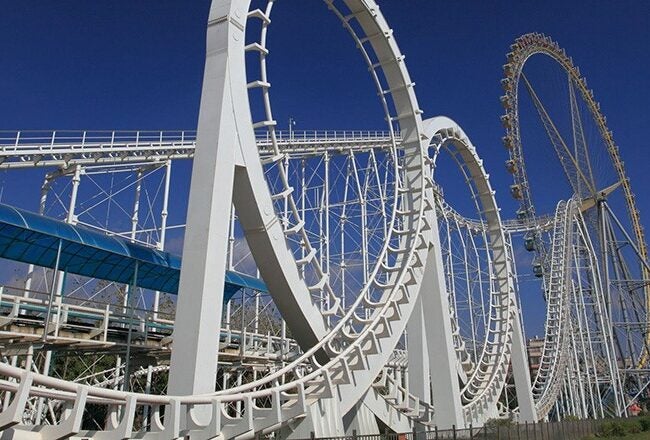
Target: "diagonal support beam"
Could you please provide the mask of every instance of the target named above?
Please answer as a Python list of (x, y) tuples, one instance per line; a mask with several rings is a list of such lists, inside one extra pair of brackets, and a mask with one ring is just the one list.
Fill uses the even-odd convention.
[(248, 243), (259, 270), (275, 302), (303, 349), (313, 346), (326, 332), (325, 322), (300, 275), (280, 222), (275, 213), (256, 145), (247, 91), (244, 49), (246, 22), (250, 0), (214, 0), (210, 10), (207, 35), (207, 51), (185, 237), (169, 381), (169, 393), (173, 395), (194, 395), (214, 392), (216, 380), (220, 322), (223, 292), (224, 274), (227, 263), (227, 252), (230, 218), (227, 214), (234, 203)]
[(541, 119), (548, 136), (555, 149), (567, 177), (574, 191), (579, 192), (579, 178), (585, 184), (591, 193), (595, 192), (594, 184), (585, 176), (579, 164), (568, 147), (533, 88), (526, 76), (522, 73), (521, 77), (531, 97)]
[[(582, 120), (577, 102), (573, 81), (570, 74), (568, 76), (570, 107), (571, 111), (574, 147), (575, 156), (578, 162), (586, 164), (587, 176), (593, 184), (595, 188), (596, 185), (596, 179), (595, 181), (587, 143), (584, 131)], [(578, 193), (582, 196), (584, 194)]]

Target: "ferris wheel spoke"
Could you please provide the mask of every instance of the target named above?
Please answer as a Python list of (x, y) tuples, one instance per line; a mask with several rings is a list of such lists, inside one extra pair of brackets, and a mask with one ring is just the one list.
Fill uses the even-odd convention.
[[(571, 75), (567, 74), (571, 115), (571, 123), (573, 135), (575, 156), (578, 163), (585, 164), (579, 169), (586, 168), (589, 180), (589, 182), (592, 182), (595, 188), (597, 185), (593, 171), (582, 120), (576, 98), (573, 79), (572, 80)], [(578, 190), (578, 194), (582, 194), (582, 192)]]
[(590, 194), (594, 194), (596, 190), (593, 182), (588, 179), (584, 174), (578, 160), (571, 151), (538, 96), (527, 77), (522, 72), (521, 77), (538, 113), (548, 137), (552, 144), (561, 163), (568, 180), (576, 193), (582, 195), (580, 189), (580, 179), (587, 187)]

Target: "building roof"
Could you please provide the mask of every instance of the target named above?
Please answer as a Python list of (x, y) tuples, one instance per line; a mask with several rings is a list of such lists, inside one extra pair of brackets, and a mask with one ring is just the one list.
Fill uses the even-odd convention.
[[(126, 284), (132, 284), (137, 265), (137, 276), (136, 285), (142, 288), (177, 294), (180, 275), (181, 257), (134, 243), (121, 237), (111, 236), (80, 226), (70, 224), (0, 203), (0, 257), (11, 260), (55, 269), (59, 244), (61, 248), (58, 268), (69, 273)], [(233, 294), (244, 287), (266, 293), (267, 289), (262, 280), (251, 276), (232, 271), (226, 271), (224, 291), (224, 301), (228, 301)]]

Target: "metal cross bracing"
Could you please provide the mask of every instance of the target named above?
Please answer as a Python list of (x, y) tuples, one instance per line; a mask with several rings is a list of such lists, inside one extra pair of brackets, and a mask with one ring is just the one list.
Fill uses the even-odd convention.
[[(416, 238), (419, 234), (417, 231), (421, 228), (421, 223), (419, 220), (415, 222), (413, 222), (415, 213), (413, 213), (409, 212), (408, 203), (406, 203), (405, 207), (407, 208), (404, 212), (404, 214), (401, 214), (402, 220), (400, 223), (402, 228), (406, 227), (407, 228), (415, 226), (415, 228), (413, 232)], [(411, 262), (410, 261), (411, 255), (407, 255), (405, 256), (401, 256), (397, 257), (394, 259), (390, 258), (386, 260), (391, 262), (387, 263), (392, 265), (387, 267), (399, 267), (400, 261), (401, 259), (405, 264), (406, 262), (405, 270), (407, 269), (406, 268), (410, 267)], [(325, 282), (321, 285), (319, 280), (317, 284), (319, 288), (325, 287), (326, 284), (326, 278), (323, 277), (321, 270), (319, 270), (319, 265), (315, 265), (316, 271), (316, 272), (320, 278), (325, 280)], [(305, 385), (306, 385), (312, 389), (312, 391), (310, 395), (314, 393), (318, 388), (319, 384), (315, 383), (310, 385), (309, 383), (305, 384), (304, 383), (302, 379), (299, 383)], [(302, 407), (305, 403), (304, 398), (304, 394), (303, 394), (299, 392), (298, 395), (298, 403), (302, 402), (302, 404), (298, 405), (298, 409), (302, 408)], [(261, 17), (263, 22), (267, 24), (268, 20), (264, 18), (268, 17), (263, 13), (261, 11), (253, 14), (253, 17), (259, 16)], [(379, 48), (379, 54), (381, 57), (382, 51), (392, 51), (395, 49), (389, 46), (385, 46), (383, 49), (380, 45)], [(244, 421), (244, 420), (239, 421), (241, 422), (237, 422), (233, 424), (231, 429), (242, 429), (238, 426), (241, 426)], [(405, 176), (409, 177), (408, 176), (412, 175), (411, 179), (417, 176), (417, 174), (414, 169), (413, 173), (409, 171), (405, 172)], [(423, 202), (420, 197), (420, 201), (411, 201), (415, 203), (414, 204), (410, 206), (423, 206), (422, 204)], [(392, 301), (393, 307), (398, 307), (394, 309), (398, 313), (399, 309), (398, 303)], [(286, 420), (290, 420), (292, 418), (287, 413), (286, 415), (286, 411), (283, 411), (282, 417), (290, 417)], [(169, 427), (168, 423), (167, 426), (162, 427), (165, 428), (169, 431), (169, 429), (178, 429), (178, 427), (174, 426)], [(174, 376), (173, 359), (172, 357), (172, 370), (170, 374), (171, 378), (175, 377)], [(247, 404), (246, 409), (247, 407), (247, 413), (250, 414), (252, 410), (252, 407)], [(410, 193), (403, 194), (407, 200), (411, 197)], [(374, 341), (375, 335), (377, 334), (373, 333), (370, 333), (372, 336), (370, 340), (371, 342)], [(389, 329), (385, 326), (389, 323), (387, 321), (383, 324), (385, 331)], [(379, 22), (375, 24), (381, 26), (385, 24), (380, 20)], [(409, 232), (405, 235), (404, 239), (408, 240), (410, 232)], [(304, 380), (309, 380), (309, 376), (314, 374), (315, 373), (310, 373), (310, 375), (307, 375)], [(394, 226), (392, 225), (393, 221), (391, 221), (391, 225), (389, 230), (391, 230), (392, 232)], [(220, 431), (224, 431), (226, 425), (220, 427)], [(299, 226), (296, 228), (296, 232), (300, 232), (301, 227)], [(408, 183), (414, 184), (417, 183), (417, 180), (414, 180)], [(262, 125), (265, 125), (270, 126), (270, 120), (269, 123), (264, 122)], [(209, 426), (215, 426), (216, 419), (215, 421), (213, 418), (212, 425)], [(404, 150), (408, 152), (410, 147), (406, 146)], [(394, 337), (398, 336), (399, 332), (395, 333), (393, 333)], [(403, 115), (399, 114), (396, 116), (401, 119)], [(280, 403), (279, 401), (275, 401), (275, 405), (279, 405)], [(305, 244), (309, 243), (308, 242), (305, 236), (305, 239), (304, 244)], [(417, 272), (412, 272), (411, 275), (412, 276), (417, 274)], [(356, 339), (362, 341), (363, 343), (364, 338), (360, 338)], [(409, 161), (403, 163), (403, 165), (408, 164), (410, 160), (409, 158)], [(390, 329), (387, 336), (391, 337), (390, 332), (391, 334)], [(365, 20), (365, 16), (363, 16), (363, 21), (362, 19), (361, 24)], [(371, 24), (369, 23), (363, 23), (369, 26), (371, 26)], [(381, 367), (382, 363), (377, 363), (378, 366)], [(293, 205), (291, 209), (294, 209), (295, 204), (291, 203)], [(281, 177), (286, 183), (286, 178)], [(208, 430), (213, 428), (207, 427), (205, 428)], [(217, 423), (217, 427), (218, 426), (222, 425), (219, 423)], [(347, 363), (346, 363), (342, 365), (351, 365)], [(353, 35), (356, 36), (356, 32), (355, 34), (353, 30)], [(404, 288), (408, 285), (403, 284)], [(336, 326), (341, 327), (340, 323)], [(374, 17), (374, 15), (369, 15), (370, 17)], [(416, 141), (420, 142), (419, 141), (416, 136)], [(223, 25), (223, 26), (227, 26), (227, 23)], [(394, 266), (396, 262), (398, 266)], [(249, 426), (246, 430), (250, 430)], [(130, 409), (127, 413), (128, 414), (130, 413)], [(275, 423), (278, 423), (277, 418)], [(399, 276), (403, 278), (404, 275)], [(326, 382), (323, 384), (325, 385), (328, 383)], [(298, 414), (295, 414), (297, 415), (292, 417), (294, 417), (298, 416)], [(83, 399), (81, 396), (78, 398)], [(352, 31), (352, 29), (350, 26), (350, 30)], [(282, 174), (281, 170), (279, 174)], [(297, 223), (297, 225), (300, 225), (300, 223)], [(330, 349), (333, 348), (330, 345)], [(276, 394), (274, 395), (278, 396), (280, 395)], [(190, 223), (189, 221), (190, 225), (191, 227), (191, 221)], [(363, 46), (363, 43), (360, 44)], [(385, 255), (388, 257), (388, 254)], [(372, 375), (369, 377), (372, 378)], [(258, 46), (260, 46), (259, 44), (258, 42)], [(201, 130), (199, 130), (200, 134)], [(416, 212), (418, 211), (420, 210), (416, 210)], [(399, 230), (403, 230), (405, 229), (401, 229)], [(358, 304), (359, 300), (357, 300)], [(80, 400), (76, 401), (80, 402)], [(273, 401), (271, 404), (273, 405)], [(358, 40), (358, 37), (354, 37), (357, 38)], [(289, 193), (286, 194), (289, 195)], [(319, 386), (322, 387), (322, 385)], [(313, 388), (316, 387), (316, 389)], [(421, 176), (421, 171), (420, 174)], [(309, 246), (308, 249), (309, 251)], [(327, 371), (329, 370), (324, 370)], [(294, 406), (296, 405), (295, 403)], [(258, 420), (259, 422), (259, 417)]]
[[(322, 222), (323, 210), (323, 206), (330, 206), (332, 210), (331, 214), (326, 212), (324, 216), (341, 217), (346, 218), (353, 227), (355, 222), (359, 222), (354, 218), (358, 217), (358, 213), (355, 215), (351, 215), (355, 212), (351, 210), (345, 214), (345, 207), (348, 205), (358, 206), (359, 202), (359, 196), (352, 194), (341, 202), (335, 202), (335, 198), (336, 194), (332, 194), (324, 203), (323, 199), (317, 195), (314, 202), (302, 200), (299, 204), (309, 206), (308, 210), (304, 208), (301, 213), (304, 219), (305, 218), (312, 216), (316, 219), (314, 222), (315, 226), (310, 226), (309, 230), (314, 230), (316, 236), (321, 238), (323, 221)], [(339, 167), (340, 173), (341, 175), (345, 176), (345, 181), (349, 179), (355, 174), (359, 174), (360, 171), (353, 172), (353, 168), (361, 168), (367, 175), (369, 166), (367, 165), (362, 167), (358, 166), (357, 159), (353, 154), (333, 154), (332, 159), (334, 163), (342, 158), (345, 159)], [(296, 177), (296, 180), (304, 180), (305, 169), (313, 166), (322, 167), (325, 162), (322, 158), (317, 157), (314, 161), (317, 165), (309, 165), (305, 163), (305, 159), (294, 160), (288, 158), (285, 161), (285, 169), (293, 169), (294, 167), (293, 163), (299, 164), (294, 168), (299, 170), (299, 176)], [(322, 180), (314, 181), (314, 177), (322, 176), (322, 172), (310, 174), (309, 178), (311, 185), (305, 189), (305, 193), (311, 192), (315, 189), (317, 193), (320, 187), (322, 192), (323, 183)], [(440, 218), (443, 219), (449, 214), (455, 223), (459, 222), (458, 215), (449, 206), (445, 204), (446, 208), (439, 213)], [(369, 191), (368, 179), (362, 179), (361, 183), (357, 177), (351, 186), (355, 188), (366, 188), (360, 193), (368, 195)], [(471, 340), (473, 341), (474, 349), (472, 353), (476, 362), (478, 355), (476, 345), (480, 338), (475, 335)], [(345, 261), (350, 261), (352, 254), (340, 253), (341, 263)], [(467, 380), (467, 373), (471, 373), (471, 369), (464, 368), (457, 370), (466, 378), (463, 380)], [(333, 266), (337, 262), (339, 257), (333, 254), (328, 260)], [(471, 275), (471, 271), (464, 274), (464, 283), (468, 285)], [(359, 250), (359, 244), (357, 241), (352, 247), (357, 253)], [(374, 166), (370, 168), (374, 175), (378, 174), (378, 169)], [(341, 205), (343, 213), (337, 213), (336, 210), (337, 205)], [(455, 334), (457, 335), (453, 338), (459, 338), (458, 327), (456, 327)], [(467, 356), (463, 350), (459, 351), (459, 356)], [(234, 249), (238, 243), (232, 238), (233, 248)], [(454, 297), (453, 289), (450, 292), (450, 300)], [(346, 270), (354, 269), (351, 265), (347, 265)], [(341, 277), (342, 282), (346, 271), (342, 271)], [(228, 327), (231, 318), (227, 318), (226, 327)], [(324, 252), (322, 246), (319, 252), (321, 256)], [(481, 270), (476, 268), (478, 274), (481, 278)], [(364, 218), (370, 218), (366, 210)], [(245, 259), (245, 256), (238, 255), (237, 258)], [(374, 160), (369, 163), (375, 166), (376, 160)], [(465, 271), (470, 271), (469, 266), (465, 266)], [(344, 234), (342, 234), (343, 243), (345, 242), (345, 238)], [(368, 156), (371, 158), (375, 157), (374, 153)], [(236, 253), (232, 252), (233, 256), (233, 261), (234, 261)], [(352, 193), (356, 190), (349, 190), (348, 194)], [(487, 252), (487, 248), (485, 248), (480, 252)], [(339, 221), (333, 221), (334, 224), (339, 224)], [(471, 332), (476, 330), (473, 325)], [(360, 230), (366, 230), (369, 228), (365, 227)], [(473, 299), (469, 298), (464, 301), (470, 301)], [(463, 167), (462, 163), (459, 163), (459, 166)], [(485, 234), (484, 228), (481, 234)], [(320, 227), (321, 233), (317, 232)], [(346, 184), (346, 188), (351, 185)], [(477, 254), (476, 250), (472, 253)], [(350, 162), (353, 158), (354, 162)], [(477, 197), (475, 193), (473, 197)], [(328, 234), (330, 236), (336, 234)], [(343, 249), (344, 245), (340, 247)], [(479, 289), (483, 287), (478, 286)], [(231, 315), (228, 313), (227, 317)], [(337, 173), (331, 173), (335, 175)], [(320, 222), (318, 219), (320, 216)], [(461, 236), (461, 242), (463, 239)], [(451, 309), (453, 313), (453, 307)]]
[[(236, 0), (214, 3), (210, 13), (205, 77), (217, 82), (204, 87), (198, 132), (48, 133), (43, 139), (16, 132), (2, 145), (3, 168), (61, 166), (47, 178), (42, 193), (42, 213), (50, 202), (66, 206), (55, 215), (161, 249), (184, 232), (184, 264), (178, 303), (166, 304), (176, 311), (172, 347), (159, 348), (171, 321), (162, 323), (161, 295), (127, 286), (113, 286), (122, 296), (103, 306), (111, 312), (107, 321), (101, 307), (88, 307), (96, 288), (84, 296), (66, 296), (66, 274), (28, 269), (28, 282), (45, 286), (58, 302), (4, 294), (12, 302), (7, 322), (40, 334), (42, 346), (32, 343), (0, 363), (3, 408), (0, 425), (16, 438), (91, 436), (99, 438), (246, 438), (273, 433), (283, 438), (378, 432), (377, 419), (399, 432), (425, 426), (478, 425), (505, 412), (527, 422), (541, 417), (594, 417), (623, 412), (626, 405), (618, 372), (617, 339), (607, 288), (616, 284), (630, 291), (646, 284), (621, 276), (608, 281), (598, 264), (612, 265), (622, 275), (628, 271), (616, 246), (592, 246), (592, 217), (580, 215), (590, 200), (563, 202), (556, 216), (523, 215), (502, 223), (490, 182), (473, 145), (457, 124), (445, 117), (422, 120), (413, 86), (391, 30), (373, 0), (324, 1), (350, 33), (368, 67), (389, 126), (388, 132), (281, 132), (275, 129), (267, 70), (267, 34), (273, 2)], [(547, 307), (544, 361), (531, 388), (516, 275), (520, 275), (512, 235), (548, 240), (548, 253), (537, 251), (544, 264)], [(87, 348), (95, 361), (79, 358), (83, 372), (71, 379), (57, 363), (56, 339), (41, 329), (51, 319), (57, 337), (97, 333), (100, 343), (124, 347), (127, 353)], [(221, 266), (261, 276), (269, 284), (270, 297), (248, 292), (226, 304), (221, 323)], [(173, 160), (195, 158), (187, 222), (170, 209), (170, 172)], [(468, 190), (471, 215), (461, 214), (456, 200), (445, 198), (445, 185), (438, 180), (440, 157), (450, 156)], [(625, 229), (612, 213), (602, 220), (610, 237), (625, 237)], [(582, 128), (573, 130), (582, 162), (587, 158)], [(142, 363), (131, 361), (139, 345), (152, 345)], [(500, 398), (509, 380), (514, 380), (515, 401)], [(45, 308), (56, 313), (37, 322), (26, 322)], [(631, 353), (644, 341), (634, 336)], [(632, 325), (625, 324), (618, 333), (630, 334)], [(88, 182), (98, 190), (83, 194)], [(643, 247), (628, 246), (642, 256)], [(573, 112), (574, 128), (581, 122)]]
[[(395, 397), (396, 401), (402, 402), (403, 405), (404, 398), (405, 398), (402, 392), (400, 392), (402, 396), (403, 397)], [(397, 390), (401, 389), (404, 390), (403, 385), (399, 385), (401, 386), (396, 386), (392, 388), (391, 389), (391, 390)], [(391, 394), (392, 396), (393, 391), (391, 391), (390, 395)], [(390, 380), (388, 379), (382, 379), (385, 380)], [(382, 381), (378, 382), (381, 383), (381, 382)], [(378, 386), (380, 385), (375, 385)], [(394, 391), (396, 392), (398, 391)]]

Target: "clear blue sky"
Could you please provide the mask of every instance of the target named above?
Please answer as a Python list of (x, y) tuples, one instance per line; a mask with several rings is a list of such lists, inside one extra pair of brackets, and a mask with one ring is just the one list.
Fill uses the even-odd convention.
[[(510, 217), (516, 207), (507, 193), (511, 179), (502, 166), (508, 155), (500, 143), (503, 130), (499, 120), (502, 68), (511, 42), (525, 32), (542, 32), (552, 36), (573, 58), (593, 88), (622, 152), (645, 224), (650, 226), (648, 127), (650, 127), (648, 77), (650, 66), (650, 3), (642, 1), (484, 1), (385, 0), (379, 2), (404, 53), (425, 116), (448, 115), (460, 123), (480, 150), (504, 211)], [(192, 129), (196, 126), (204, 58), (205, 26), (209, 0), (139, 0), (85, 1), (0, 0), (0, 129)], [(319, 0), (280, 0), (274, 10), (270, 36), (272, 54), (269, 60), (275, 115), (282, 125), (290, 115), (298, 120), (297, 129), (383, 129), (381, 112), (363, 63), (345, 31)], [(12, 190), (4, 200), (25, 200), (35, 210), (41, 175), (23, 170), (7, 176)]]

